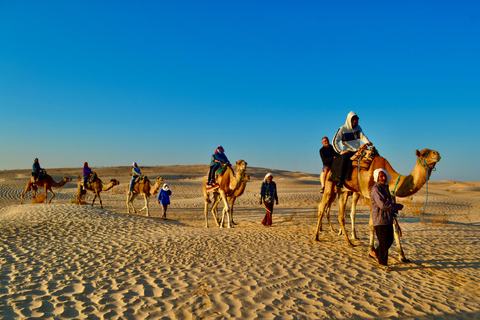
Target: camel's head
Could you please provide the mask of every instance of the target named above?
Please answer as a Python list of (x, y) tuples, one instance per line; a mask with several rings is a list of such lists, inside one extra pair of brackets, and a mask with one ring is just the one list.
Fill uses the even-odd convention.
[(115, 179), (111, 179), (111, 184), (112, 182), (114, 186), (118, 185), (121, 183), (119, 181)]
[(420, 160), (422, 164), (424, 163), (430, 168), (434, 168), (437, 162), (439, 162), (441, 158), (439, 152), (435, 150), (428, 149), (424, 149), (420, 151), (416, 150), (416, 157), (417, 155), (419, 162)]
[(247, 163), (243, 160), (240, 160), (236, 162), (236, 166), (237, 170), (238, 171), (242, 172), (246, 170)]
[(159, 176), (157, 176), (155, 180), (155, 184), (153, 188), (154, 188), (153, 190), (153, 194), (156, 194), (160, 189), (163, 183), (164, 182), (163, 177)]

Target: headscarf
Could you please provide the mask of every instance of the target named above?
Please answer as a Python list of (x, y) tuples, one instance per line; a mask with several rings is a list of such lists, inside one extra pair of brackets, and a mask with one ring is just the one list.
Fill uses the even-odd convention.
[(88, 167), (88, 162), (84, 162), (84, 167)]
[(134, 166), (137, 166), (137, 163), (135, 162), (134, 161), (132, 165)]
[(169, 185), (166, 183), (163, 185), (163, 190), (165, 191), (169, 191), (170, 189)]
[(220, 150), (221, 148), (224, 152), (225, 151), (223, 147), (221, 146), (223, 145), (219, 145), (219, 147), (218, 145), (215, 151), (215, 153), (220, 152), (222, 152)]
[(377, 184), (378, 182), (379, 173), (383, 171), (385, 174), (387, 178), (386, 184), (388, 185), (390, 180), (391, 180), (391, 176), (389, 175), (385, 169), (381, 168), (374, 170), (373, 177), (374, 175), (374, 180)]
[(273, 180), (274, 175), (271, 173), (267, 173), (264, 178), (264, 182), (267, 182), (268, 177), (271, 176)]

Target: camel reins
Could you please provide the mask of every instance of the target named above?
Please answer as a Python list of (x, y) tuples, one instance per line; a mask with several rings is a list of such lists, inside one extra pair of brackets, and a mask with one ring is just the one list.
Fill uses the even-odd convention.
[[(407, 220), (401, 216), (397, 214), (396, 215), (400, 217), (403, 221), (409, 223), (414, 223), (418, 221), (423, 217), (428, 201), (428, 183), (431, 173), (431, 172), (436, 170), (435, 167), (431, 168), (430, 168), (426, 162), (426, 159), (430, 151), (425, 155), (425, 158), (421, 160), (419, 159), (417, 160), (422, 167), (427, 171), (426, 192), (426, 199), (424, 207), (420, 216), (416, 219), (412, 221)], [(395, 197), (396, 189), (398, 185), (401, 175), (399, 175), (395, 184), (394, 190), (390, 193)]]

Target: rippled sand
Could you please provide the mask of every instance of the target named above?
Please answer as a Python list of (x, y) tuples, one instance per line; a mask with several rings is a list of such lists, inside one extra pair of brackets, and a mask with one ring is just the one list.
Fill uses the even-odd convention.
[[(0, 171), (0, 319), (42, 318), (101, 319), (222, 319), (226, 318), (311, 319), (323, 318), (354, 319), (400, 318), (405, 319), (480, 319), (480, 248), (478, 239), (480, 228), (480, 182), (463, 183), (451, 181), (430, 182), (427, 209), (422, 222), (410, 223), (401, 222), (404, 235), (402, 241), (406, 255), (413, 263), (400, 263), (397, 258), (395, 244), (390, 250), (390, 263), (394, 271), (387, 273), (378, 269), (373, 260), (368, 257), (368, 205), (359, 206), (357, 217), (357, 232), (359, 237), (354, 248), (347, 247), (344, 238), (328, 231), (322, 231), (319, 243), (312, 240), (317, 221), (316, 208), (320, 199), (318, 175), (253, 168), (246, 169), (252, 178), (243, 196), (237, 200), (234, 216), (237, 225), (232, 229), (216, 227), (210, 214), (210, 229), (205, 228), (201, 185), (207, 166), (170, 166), (141, 168), (150, 177), (163, 176), (170, 185), (173, 193), (166, 221), (161, 219), (161, 209), (153, 195), (150, 200), (150, 218), (141, 213), (126, 214), (126, 191), (130, 168), (124, 167), (94, 169), (104, 182), (116, 177), (122, 184), (102, 194), (104, 209), (100, 209), (98, 203), (91, 207), (92, 194), (87, 199), (88, 205), (71, 204), (77, 192), (76, 184), (82, 169), (53, 169), (47, 170), (57, 182), (65, 175), (75, 180), (53, 191), (57, 194), (51, 204), (31, 204), (31, 193), (27, 195), (22, 206), (17, 203), (29, 177), (28, 170)], [(258, 194), (263, 176), (268, 171), (275, 173), (280, 203), (275, 209), (272, 228), (261, 226), (264, 213), (253, 195)], [(412, 198), (413, 202), (425, 202), (425, 188)], [(332, 214), (335, 228), (338, 207), (333, 207)], [(137, 209), (143, 207), (143, 199), (135, 201)], [(324, 230), (328, 230), (325, 219)]]

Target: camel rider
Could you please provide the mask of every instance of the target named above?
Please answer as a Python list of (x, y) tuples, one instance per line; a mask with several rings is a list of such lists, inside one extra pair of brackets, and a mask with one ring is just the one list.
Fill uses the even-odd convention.
[(220, 145), (219, 145), (216, 150), (211, 159), (209, 174), (207, 184), (210, 185), (214, 185), (215, 183), (215, 174), (218, 169), (221, 165), (225, 164), (229, 165), (230, 164), (228, 159), (224, 153), (224, 148)]
[(363, 133), (362, 129), (359, 125), (359, 117), (352, 111), (347, 115), (346, 124), (340, 127), (335, 135), (332, 143), (335, 150), (341, 156), (339, 157), (340, 163), (340, 168), (341, 172), (337, 178), (337, 188), (341, 188), (345, 180), (347, 172), (351, 163), (350, 157), (360, 148), (362, 142), (368, 146), (373, 145)]
[(131, 193), (134, 185), (135, 184), (135, 180), (142, 175), (142, 174), (136, 162), (133, 163), (132, 174), (132, 179), (130, 184), (129, 193)]
[(87, 181), (90, 176), (93, 172), (89, 167), (87, 162), (85, 162), (83, 168), (83, 176), (84, 180), (83, 181), (84, 188), (86, 187)]
[(36, 159), (35, 157), (32, 169), (32, 177), (34, 181), (32, 182), (36, 182), (37, 181), (40, 174), (43, 169), (44, 171), (44, 169), (40, 167), (39, 161), (37, 157)]

